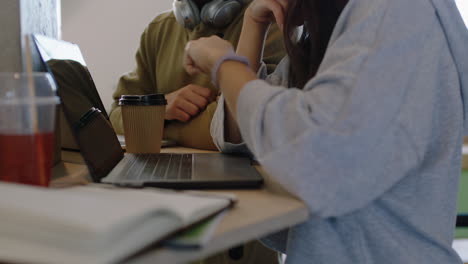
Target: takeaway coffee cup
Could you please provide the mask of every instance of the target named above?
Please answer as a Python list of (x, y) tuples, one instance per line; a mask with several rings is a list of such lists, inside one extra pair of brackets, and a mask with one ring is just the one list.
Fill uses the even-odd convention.
[(149, 95), (124, 95), (120, 97), (119, 104), (122, 109), (122, 116), (124, 128), (126, 149), (127, 153), (159, 153), (160, 151), (164, 124), (165, 110), (167, 102), (163, 94), (151, 94)]
[(29, 75), (22, 73), (0, 73), (0, 181), (13, 182), (48, 187), (51, 176), (51, 170), (53, 165), (54, 147), (54, 134), (56, 106), (60, 101), (55, 94), (55, 84), (51, 76), (46, 73), (33, 73)]

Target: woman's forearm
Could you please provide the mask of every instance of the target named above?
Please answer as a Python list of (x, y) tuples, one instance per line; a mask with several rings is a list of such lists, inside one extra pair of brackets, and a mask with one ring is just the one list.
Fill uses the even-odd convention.
[(257, 72), (261, 64), (263, 53), (264, 45), (268, 30), (270, 24), (261, 24), (256, 22), (252, 20), (246, 12), (244, 17), (242, 30), (238, 44), (236, 52), (238, 54), (247, 57), (251, 65), (252, 71)]
[[(246, 14), (244, 18), (242, 30), (236, 52), (239, 55), (247, 57), (250, 63), (252, 72), (247, 70), (244, 65), (235, 65), (239, 63), (225, 62), (221, 67), (218, 74), (219, 78), (219, 83), (223, 91), (226, 103), (224, 106), (225, 116), (224, 124), (225, 130), (224, 136), (226, 141), (231, 143), (238, 144), (242, 142), (242, 138), (236, 120), (236, 112), (237, 98), (243, 86), (249, 81), (256, 78), (253, 72), (257, 72), (260, 66), (263, 55), (264, 44), (269, 26), (269, 24), (260, 24), (254, 21)], [(239, 70), (239, 73), (234, 71)]]
[(250, 69), (243, 64), (235, 61), (225, 61), (220, 67), (218, 74), (219, 85), (223, 93), (225, 100), (225, 119), (224, 123), (225, 131), (225, 141), (237, 144), (242, 142), (241, 135), (236, 121), (237, 119), (236, 114), (237, 104), (237, 100), (243, 87), (250, 81), (256, 79), (256, 74)]

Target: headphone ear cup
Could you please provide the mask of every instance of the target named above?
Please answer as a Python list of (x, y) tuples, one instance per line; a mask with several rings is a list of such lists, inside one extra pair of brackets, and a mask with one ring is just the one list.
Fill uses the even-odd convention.
[(186, 28), (192, 29), (199, 24), (201, 20), (200, 17), (200, 12), (198, 6), (191, 0), (174, 0), (173, 3), (173, 11), (176, 18), (177, 22)]
[(220, 28), (224, 27), (233, 21), (236, 16), (242, 9), (242, 4), (236, 0), (215, 0), (203, 6), (200, 16), (203, 23), (209, 25)]
[(201, 22), (205, 24), (210, 24), (210, 20), (211, 20), (208, 12), (210, 12), (210, 10), (218, 4), (216, 3), (220, 1), (219, 0), (215, 0), (205, 4), (202, 8), (200, 14)]

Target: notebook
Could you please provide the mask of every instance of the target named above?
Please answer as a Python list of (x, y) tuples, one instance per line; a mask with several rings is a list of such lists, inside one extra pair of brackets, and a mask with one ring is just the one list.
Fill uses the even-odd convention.
[(255, 188), (261, 186), (264, 180), (253, 166), (251, 160), (246, 157), (226, 155), (220, 153), (204, 154), (124, 154), (118, 140), (108, 121), (108, 116), (103, 108), (102, 103), (91, 76), (87, 68), (82, 55), (77, 45), (36, 35), (34, 38), (44, 64), (57, 83), (57, 91), (62, 103), (62, 107), (69, 124), (73, 127), (73, 134), (80, 147), (84, 159), (94, 181), (134, 187), (150, 186), (180, 189), (192, 189), (213, 188), (217, 189), (234, 188)]
[(151, 188), (141, 190), (96, 186), (87, 186), (62, 189), (52, 189), (7, 183), (0, 183), (0, 254), (0, 262), (23, 263), (115, 263), (158, 241), (162, 240), (179, 231), (183, 231), (233, 205), (235, 199), (231, 197), (191, 194)]

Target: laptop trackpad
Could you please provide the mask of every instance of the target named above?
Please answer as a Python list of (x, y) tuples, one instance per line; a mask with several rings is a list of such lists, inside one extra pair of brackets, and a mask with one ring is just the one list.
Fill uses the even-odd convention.
[(192, 179), (196, 181), (198, 180), (219, 181), (233, 181), (257, 180), (262, 178), (254, 167), (252, 166), (249, 158), (238, 156), (222, 154), (217, 153), (213, 154), (204, 153), (202, 154), (194, 154), (193, 172), (194, 172)]

